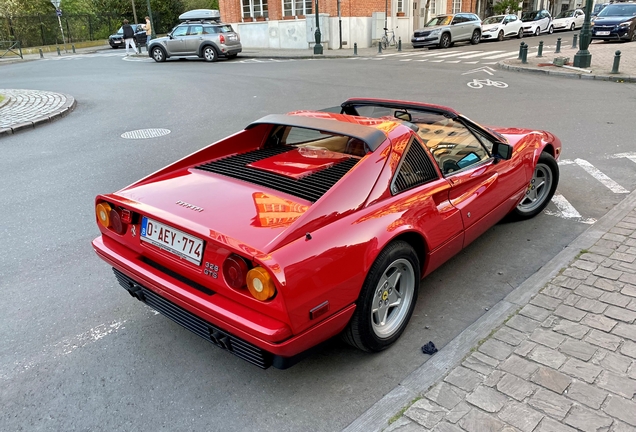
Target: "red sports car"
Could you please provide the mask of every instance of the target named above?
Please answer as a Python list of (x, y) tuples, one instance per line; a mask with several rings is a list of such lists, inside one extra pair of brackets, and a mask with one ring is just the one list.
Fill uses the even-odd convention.
[(113, 267), (117, 279), (130, 294), (205, 339), (260, 367), (288, 368), (314, 346), (340, 333), (353, 346), (368, 351), (381, 351), (396, 341), (404, 330), (414, 310), (421, 277), (426, 276), (508, 214), (521, 219), (535, 216), (547, 206), (557, 187), (561, 141), (549, 132), (514, 128), (482, 127), (448, 107), (412, 102), (370, 99), (349, 99), (336, 112), (308, 111), (266, 116), (233, 135), (208, 146), (115, 193), (96, 196), (96, 218), (101, 235), (92, 242), (96, 253)]

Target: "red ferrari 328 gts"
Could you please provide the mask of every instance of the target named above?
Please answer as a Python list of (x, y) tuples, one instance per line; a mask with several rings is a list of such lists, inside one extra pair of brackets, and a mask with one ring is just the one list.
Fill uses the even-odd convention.
[(204, 148), (115, 193), (96, 196), (96, 218), (101, 235), (92, 242), (96, 253), (112, 266), (118, 281), (131, 295), (195, 333), (243, 359), (261, 367), (288, 368), (314, 346), (338, 334), (355, 347), (371, 352), (386, 349), (402, 334), (414, 310), (421, 277), (426, 276), (508, 214), (521, 219), (535, 216), (547, 206), (557, 187), (561, 141), (549, 132), (512, 128), (483, 128), (450, 108), (414, 102), (352, 98), (341, 105), (340, 113), (303, 111), (266, 116), (233, 135)]

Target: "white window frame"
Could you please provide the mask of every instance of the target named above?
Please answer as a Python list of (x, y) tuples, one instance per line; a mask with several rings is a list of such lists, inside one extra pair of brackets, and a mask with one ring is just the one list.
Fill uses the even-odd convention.
[(408, 1), (406, 0), (397, 0), (396, 2), (397, 8), (396, 12), (406, 12), (405, 9), (405, 3)]
[[(313, 12), (313, 4), (314, 0), (282, 0), (282, 6), (283, 16), (288, 16), (311, 15)], [(296, 3), (300, 3), (302, 5), (299, 9)]]
[(429, 17), (436, 15), (436, 0), (430, 0), (429, 7)]
[(241, 0), (241, 10), (242, 18), (255, 18), (261, 16), (268, 18), (268, 9), (267, 0)]
[(452, 13), (460, 13), (462, 8), (462, 1), (460, 0), (452, 0)]

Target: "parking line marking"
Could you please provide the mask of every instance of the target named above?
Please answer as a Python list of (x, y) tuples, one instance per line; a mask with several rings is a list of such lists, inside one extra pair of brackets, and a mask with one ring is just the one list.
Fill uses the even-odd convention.
[(629, 193), (629, 191), (624, 188), (617, 183), (599, 170), (587, 161), (582, 159), (576, 159), (574, 160), (576, 164), (580, 166), (590, 174), (614, 193)]
[(610, 156), (608, 157), (613, 159), (618, 158), (626, 158), (636, 163), (636, 152), (630, 152), (626, 153), (621, 153)]
[(548, 210), (543, 211), (548, 215), (560, 217), (566, 219), (574, 219), (578, 220), (582, 223), (588, 224), (592, 224), (596, 222), (596, 220), (592, 218), (583, 219), (581, 215), (567, 200), (564, 196), (556, 192), (552, 198), (552, 201), (556, 206), (559, 210), (559, 212), (555, 212)]

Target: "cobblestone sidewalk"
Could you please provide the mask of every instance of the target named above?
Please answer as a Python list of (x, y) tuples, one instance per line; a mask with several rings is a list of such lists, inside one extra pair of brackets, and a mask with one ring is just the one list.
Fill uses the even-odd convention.
[(388, 427), (385, 431), (494, 432), (566, 432), (581, 431), (636, 432), (636, 212), (632, 203), (631, 210), (623, 217), (590, 248), (582, 251), (576, 259), (516, 313), (473, 350), (464, 361), (428, 390)]
[(72, 96), (53, 92), (37, 90), (0, 89), (0, 95), (3, 95), (5, 99), (0, 103), (0, 136), (11, 134), (23, 129), (32, 128), (41, 124), (47, 123), (57, 118), (65, 116), (75, 108), (76, 102)]

